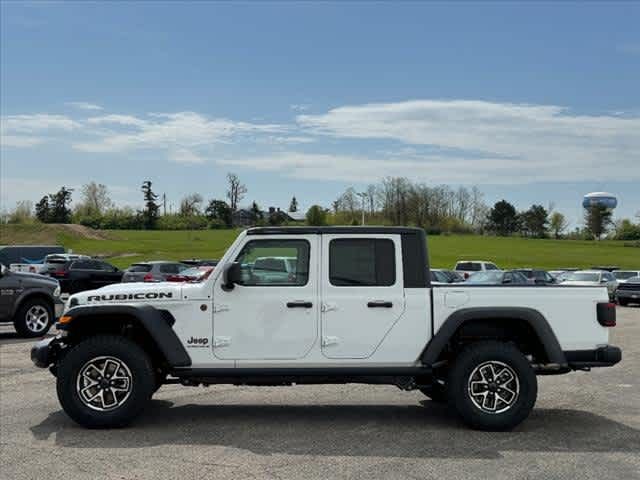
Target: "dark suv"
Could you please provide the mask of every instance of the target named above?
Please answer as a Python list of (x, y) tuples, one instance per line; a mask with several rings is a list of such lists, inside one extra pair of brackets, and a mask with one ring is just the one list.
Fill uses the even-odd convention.
[(521, 273), (526, 276), (529, 282), (538, 285), (549, 285), (556, 284), (557, 280), (551, 275), (547, 271), (535, 269), (527, 268), (520, 268), (520, 269), (513, 270)]
[(5, 265), (0, 265), (0, 322), (13, 322), (16, 330), (23, 337), (36, 337), (45, 335), (55, 319), (62, 311), (64, 305), (60, 298), (60, 287), (57, 281), (43, 275), (15, 272), (11, 272)]
[(80, 259), (61, 264), (57, 269), (49, 273), (49, 275), (59, 281), (62, 291), (66, 293), (72, 294), (87, 290), (93, 290), (108, 285), (121, 282), (123, 272), (114, 266), (106, 262), (93, 259)]

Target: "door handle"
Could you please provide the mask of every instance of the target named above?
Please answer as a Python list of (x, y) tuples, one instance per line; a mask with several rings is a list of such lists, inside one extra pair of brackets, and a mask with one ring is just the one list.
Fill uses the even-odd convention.
[(289, 308), (312, 308), (313, 305), (312, 302), (306, 301), (295, 301), (291, 302), (287, 302), (286, 306)]
[(370, 308), (391, 308), (393, 307), (393, 303), (389, 301), (371, 301), (366, 304)]

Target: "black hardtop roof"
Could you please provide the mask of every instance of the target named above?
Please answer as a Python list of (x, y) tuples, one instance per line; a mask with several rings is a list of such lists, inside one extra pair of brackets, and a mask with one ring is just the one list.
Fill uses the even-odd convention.
[(424, 229), (413, 227), (383, 226), (307, 226), (303, 227), (258, 227), (247, 229), (247, 235), (270, 235), (311, 234), (406, 234), (424, 234)]

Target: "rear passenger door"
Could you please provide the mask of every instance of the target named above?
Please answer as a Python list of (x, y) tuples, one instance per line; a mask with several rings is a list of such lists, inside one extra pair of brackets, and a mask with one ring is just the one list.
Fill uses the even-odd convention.
[(405, 304), (403, 285), (401, 240), (399, 235), (374, 235), (368, 236), (322, 235), (321, 320), (322, 349), (323, 355), (329, 358), (342, 358), (363, 359), (371, 356), (404, 312)]

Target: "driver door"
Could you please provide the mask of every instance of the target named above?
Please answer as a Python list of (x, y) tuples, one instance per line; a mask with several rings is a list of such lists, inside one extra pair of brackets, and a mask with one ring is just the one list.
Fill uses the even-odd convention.
[(317, 337), (318, 307), (318, 237), (313, 234), (263, 238), (256, 236), (248, 240), (234, 260), (241, 265), (241, 282), (229, 290), (222, 289), (223, 277), (219, 277), (214, 288), (214, 335), (213, 350), (216, 358), (228, 360), (286, 360), (303, 358), (311, 349)]

